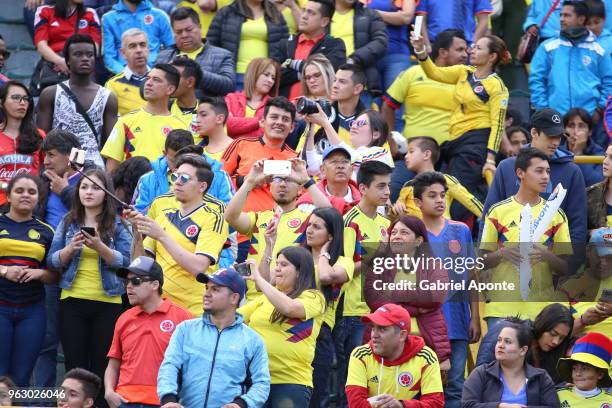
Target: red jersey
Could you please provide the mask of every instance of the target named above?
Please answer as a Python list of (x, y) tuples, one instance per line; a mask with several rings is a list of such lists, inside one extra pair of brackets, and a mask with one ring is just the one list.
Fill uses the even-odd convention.
[[(17, 174), (22, 173), (26, 173), (35, 175), (39, 175), (40, 168), (43, 162), (44, 156), (41, 150), (28, 154), (17, 153), (16, 149), (17, 145), (17, 140), (0, 131), (0, 205), (4, 205), (7, 201), (6, 196), (6, 188), (9, 181)], [(45, 134), (39, 129), (41, 136)]]
[[(50, 48), (57, 53), (61, 52), (67, 39), (75, 33), (75, 29), (77, 25), (77, 14), (75, 10), (66, 20), (55, 15), (55, 10), (54, 6), (47, 5), (38, 7), (35, 15), (34, 30), (35, 28), (34, 41), (35, 46), (41, 41), (47, 41)], [(78, 33), (90, 35), (98, 46), (101, 44), (101, 31), (99, 19), (94, 9), (86, 7), (84, 15), (78, 20)]]
[(157, 375), (170, 339), (177, 325), (185, 320), (191, 319), (192, 315), (188, 311), (166, 299), (155, 311), (149, 314), (137, 305), (123, 313), (119, 318), (116, 323), (111, 346), (107, 356), (120, 361), (119, 377), (115, 391), (131, 403), (154, 405), (160, 405), (157, 393)]

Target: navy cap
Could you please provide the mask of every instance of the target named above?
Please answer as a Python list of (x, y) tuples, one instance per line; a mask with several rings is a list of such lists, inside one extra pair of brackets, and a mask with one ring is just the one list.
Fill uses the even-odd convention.
[(209, 281), (221, 286), (227, 287), (235, 293), (240, 294), (240, 300), (242, 300), (246, 292), (246, 284), (242, 276), (240, 276), (236, 270), (232, 268), (224, 268), (216, 271), (214, 274), (210, 275), (203, 273), (197, 274), (196, 280), (201, 283), (208, 283)]
[(330, 145), (326, 147), (322, 153), (322, 160), (324, 161), (330, 155), (335, 152), (343, 152), (351, 161), (352, 159), (351, 154), (346, 148), (339, 145)]
[(547, 136), (555, 137), (556, 136), (560, 136), (565, 134), (565, 128), (563, 127), (561, 115), (555, 109), (546, 108), (535, 112), (531, 119), (532, 127), (542, 131)]
[(136, 257), (127, 268), (121, 268), (117, 269), (116, 274), (118, 276), (125, 279), (130, 272), (136, 275), (150, 277), (154, 280), (159, 281), (161, 287), (163, 284), (163, 271), (160, 265), (152, 258), (145, 256)]

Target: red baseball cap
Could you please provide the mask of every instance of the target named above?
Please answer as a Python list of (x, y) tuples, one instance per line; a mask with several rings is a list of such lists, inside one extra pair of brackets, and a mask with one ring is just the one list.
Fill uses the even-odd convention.
[(400, 329), (410, 331), (411, 321), (411, 317), (408, 311), (399, 305), (390, 303), (382, 306), (372, 313), (369, 314), (362, 317), (362, 321), (365, 323), (372, 323), (379, 326), (390, 326), (394, 325), (399, 327)]

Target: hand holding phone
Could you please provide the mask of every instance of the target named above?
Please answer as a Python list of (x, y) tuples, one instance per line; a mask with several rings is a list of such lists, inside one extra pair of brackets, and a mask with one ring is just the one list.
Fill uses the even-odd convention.
[(93, 237), (96, 236), (96, 231), (94, 227), (81, 227), (81, 231)]
[(285, 160), (265, 160), (263, 170), (264, 175), (268, 176), (290, 176), (292, 167), (291, 161)]
[(244, 263), (239, 263), (234, 265), (235, 270), (239, 273), (238, 274), (244, 277), (251, 276), (252, 272), (251, 268), (251, 264), (247, 262), (242, 262)]

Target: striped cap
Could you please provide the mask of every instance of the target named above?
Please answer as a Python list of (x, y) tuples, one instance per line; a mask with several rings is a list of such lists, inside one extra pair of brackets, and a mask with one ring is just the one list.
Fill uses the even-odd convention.
[(612, 356), (612, 340), (603, 334), (595, 332), (591, 332), (577, 340), (572, 350), (572, 355), (568, 358), (564, 358), (559, 360), (557, 367), (559, 373), (563, 379), (571, 383), (572, 382), (571, 373), (573, 363), (579, 362), (588, 364), (606, 371), (606, 375), (599, 381), (598, 386), (606, 388), (612, 386), (612, 378), (608, 375)]

